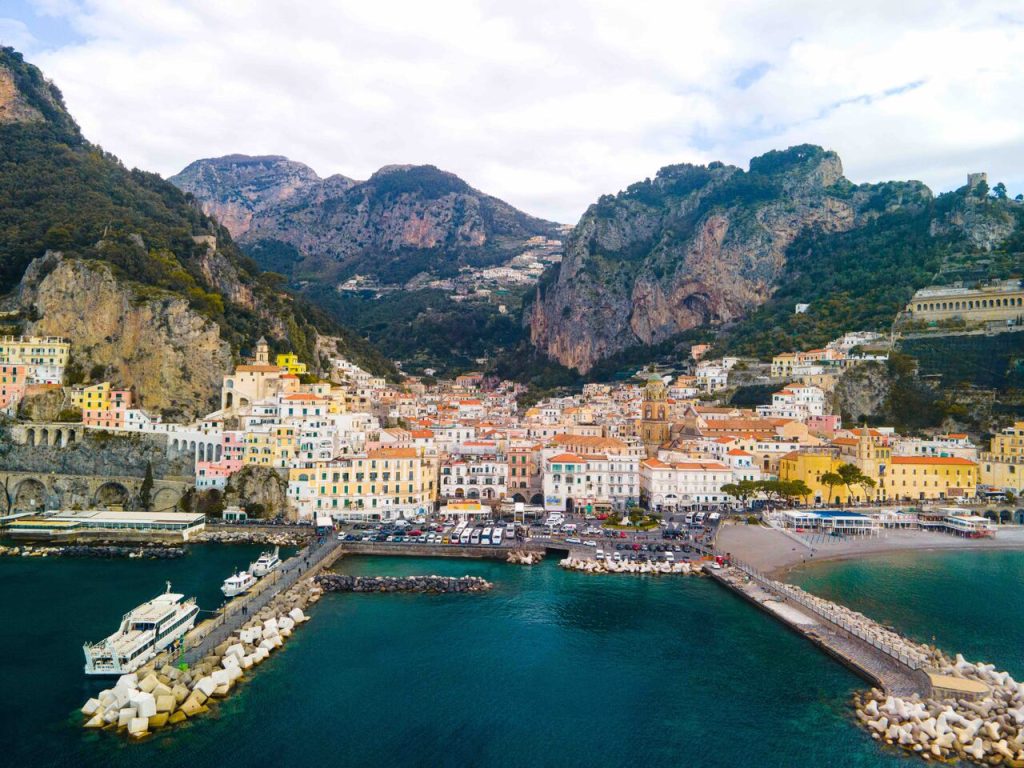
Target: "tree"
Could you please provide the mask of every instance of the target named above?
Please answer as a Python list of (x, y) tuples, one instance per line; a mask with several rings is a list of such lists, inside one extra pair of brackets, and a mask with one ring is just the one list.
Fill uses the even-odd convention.
[(985, 199), (989, 192), (989, 186), (986, 181), (982, 180), (976, 185), (972, 191), (975, 196), (980, 199)]
[(828, 488), (828, 495), (826, 501), (829, 504), (833, 503), (833, 491), (834, 487), (845, 484), (843, 478), (839, 473), (830, 471), (822, 474), (819, 481)]
[(845, 463), (838, 467), (837, 472), (843, 483), (847, 488), (849, 494), (852, 498), (854, 486), (859, 486), (866, 490), (870, 488), (874, 488), (876, 484), (873, 479), (865, 475), (859, 467), (853, 464)]
[(742, 480), (736, 483), (729, 483), (725, 484), (720, 488), (721, 492), (738, 499), (745, 504), (747, 499), (755, 495), (759, 490), (759, 486), (756, 481), (746, 480)]
[(992, 194), (996, 199), (1005, 200), (1007, 197), (1007, 192), (1005, 184), (1002, 182), (998, 182), (992, 189)]
[(146, 472), (140, 488), (139, 497), (139, 503), (144, 510), (149, 510), (152, 502), (152, 491), (154, 483), (152, 464), (151, 462), (147, 462)]
[(798, 498), (808, 499), (812, 492), (809, 486), (802, 480), (797, 479), (791, 480), (780, 481), (780, 493), (791, 502)]

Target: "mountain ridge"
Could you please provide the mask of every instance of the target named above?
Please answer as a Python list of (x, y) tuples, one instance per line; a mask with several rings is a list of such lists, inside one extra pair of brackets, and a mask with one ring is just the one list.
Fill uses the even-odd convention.
[(467, 265), (481, 266), (506, 260), (529, 236), (556, 234), (559, 225), (527, 215), (499, 199), (476, 190), (458, 176), (429, 165), (396, 164), (384, 166), (362, 181), (339, 175), (321, 178), (308, 166), (280, 155), (248, 156), (238, 154), (195, 161), (168, 180), (196, 198), (206, 211), (230, 223), (242, 246), (258, 256), (263, 249), (292, 250), (287, 276), (297, 281), (312, 278), (339, 282), (356, 274), (372, 276), (386, 282), (403, 282), (420, 273), (448, 275)]

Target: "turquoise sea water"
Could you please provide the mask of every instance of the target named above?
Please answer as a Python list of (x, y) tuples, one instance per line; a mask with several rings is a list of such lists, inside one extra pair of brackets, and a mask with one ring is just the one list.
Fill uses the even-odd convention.
[[(165, 577), (212, 608), (225, 573), (255, 557), (259, 548), (201, 547), (182, 560), (170, 562), (6, 559), (0, 562), (0, 605), (7, 620), (0, 624), (0, 728), (5, 764), (35, 766), (293, 766), (727, 766), (907, 765), (903, 757), (882, 751), (850, 721), (849, 694), (863, 686), (860, 680), (764, 615), (707, 580), (598, 577), (562, 571), (552, 561), (527, 569), (493, 562), (352, 558), (338, 569), (366, 574), (468, 574), (486, 577), (497, 585), (486, 595), (329, 595), (313, 609), (314, 619), (212, 715), (139, 744), (80, 729), (76, 708), (102, 685), (82, 677), (81, 642), (110, 633), (123, 612), (160, 589)], [(1019, 590), (1024, 555), (1006, 553), (940, 554), (815, 566), (794, 576), (797, 581), (923, 637), (941, 619), (940, 643), (994, 661), (1017, 674), (1024, 666)], [(991, 610), (1014, 611), (993, 622)]]

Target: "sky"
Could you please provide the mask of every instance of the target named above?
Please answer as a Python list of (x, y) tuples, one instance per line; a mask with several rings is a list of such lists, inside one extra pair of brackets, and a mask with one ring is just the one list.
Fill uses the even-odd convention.
[(130, 165), (171, 176), (195, 159), (232, 153), (280, 154), (307, 164), (323, 176), (338, 173), (362, 180), (384, 164), (431, 163), (534, 215), (573, 224), (591, 202), (675, 163), (719, 160), (746, 168), (751, 156), (805, 142), (838, 151), (848, 178), (857, 183), (901, 179), (921, 179), (937, 192), (960, 187), (969, 171), (985, 171), (1015, 194), (1024, 190), (1024, 5), (1020, 0), (834, 0), (730, 0), (726, 2), (674, 0), (434, 0), (0, 0), (0, 42), (17, 48), (59, 86), (86, 136)]

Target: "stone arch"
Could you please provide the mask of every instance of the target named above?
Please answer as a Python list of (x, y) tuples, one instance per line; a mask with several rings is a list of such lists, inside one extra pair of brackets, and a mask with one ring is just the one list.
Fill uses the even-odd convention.
[(515, 493), (512, 498), (513, 502), (520, 503), (525, 503), (526, 500), (523, 494), (519, 493)]
[(182, 497), (182, 493), (178, 490), (174, 488), (165, 486), (157, 490), (152, 498), (151, 506), (152, 510), (157, 511), (169, 510), (175, 507)]
[(49, 429), (44, 427), (40, 430), (39, 434), (40, 436), (39, 445), (47, 446), (50, 445), (50, 433)]
[(12, 510), (21, 511), (40, 511), (44, 509), (47, 492), (45, 484), (36, 478), (25, 478), (16, 485), (12, 499)]
[(219, 442), (215, 447), (215, 461), (221, 461), (222, 457), (222, 446)]
[(116, 481), (111, 480), (102, 484), (97, 488), (93, 498), (93, 502), (95, 506), (109, 508), (112, 506), (118, 506), (127, 507), (131, 497), (129, 490), (121, 483)]
[(77, 441), (77, 433), (75, 429), (72, 428), (68, 430), (67, 446), (73, 444)]
[(530, 500), (530, 504), (535, 506), (539, 506), (543, 504), (543, 498), (542, 494), (538, 493), (533, 495)]
[(36, 446), (37, 434), (35, 428), (28, 428), (26, 435), (26, 444), (32, 446)]
[(172, 451), (177, 452), (179, 449), (179, 442), (177, 438), (174, 438), (171, 442), (171, 447)]

